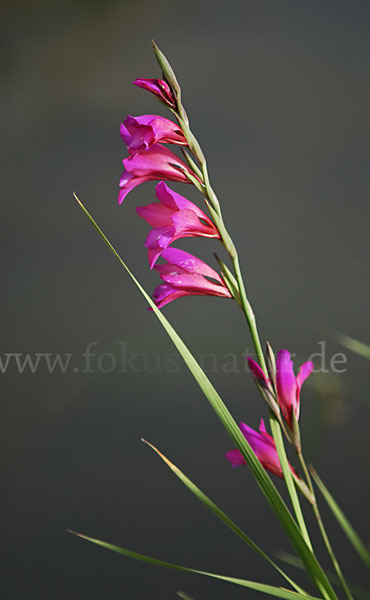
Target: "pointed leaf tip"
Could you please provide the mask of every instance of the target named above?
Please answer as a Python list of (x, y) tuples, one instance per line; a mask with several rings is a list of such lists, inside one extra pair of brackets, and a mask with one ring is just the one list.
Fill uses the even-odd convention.
[(223, 581), (240, 586), (262, 592), (268, 595), (286, 600), (296, 600), (299, 598), (306, 600), (319, 600), (318, 598), (304, 593), (298, 593), (266, 584), (248, 580), (226, 576), (219, 574), (186, 567), (158, 559), (139, 553), (96, 539), (82, 535), (83, 539), (106, 549), (124, 556), (139, 560), (146, 563), (171, 569), (178, 571), (200, 575)]

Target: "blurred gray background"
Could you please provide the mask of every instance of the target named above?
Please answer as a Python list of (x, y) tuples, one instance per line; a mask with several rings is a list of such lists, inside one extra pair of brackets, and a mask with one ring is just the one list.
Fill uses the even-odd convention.
[[(196, 599), (257, 598), (261, 595), (197, 576), (169, 572), (123, 558), (71, 537), (65, 530), (69, 528), (162, 558), (194, 567), (276, 584), (282, 583), (276, 574), (207, 512), (140, 440), (143, 435), (166, 453), (268, 552), (291, 549), (247, 469), (231, 470), (224, 457), (231, 443), (181, 361), (173, 373), (166, 369), (172, 344), (135, 288), (74, 202), (71, 192), (75, 189), (149, 292), (158, 284), (157, 274), (149, 272), (144, 242), (149, 227), (136, 215), (134, 207), (154, 201), (152, 182), (135, 189), (120, 208), (117, 204), (117, 185), (126, 151), (119, 137), (119, 124), (127, 114), (165, 113), (154, 97), (130, 84), (134, 78), (160, 76), (149, 44), (152, 36), (171, 59), (183, 88), (184, 101), (195, 132), (207, 154), (212, 181), (223, 204), (225, 219), (239, 248), (247, 285), (264, 340), (297, 353), (297, 364), (324, 346), (327, 359), (344, 350), (333, 340), (330, 330), (339, 330), (369, 343), (369, 260), (370, 124), (369, 39), (370, 3), (361, 1), (204, 1), (25, 1), (2, 2), (2, 103), (2, 276), (0, 352), (3, 362), (8, 354), (73, 354), (66, 374), (55, 368), (51, 374), (42, 358), (34, 374), (27, 365), (21, 374), (13, 358), (1, 376), (1, 585), (4, 599), (171, 598), (182, 588)], [(303, 386), (302, 421), (306, 451), (365, 540), (369, 542), (369, 361), (348, 352), (344, 373), (317, 373)], [(163, 310), (195, 354), (214, 352), (218, 367), (209, 374), (235, 416), (255, 428), (266, 411), (241, 358), (252, 347), (244, 320), (232, 301), (195, 297), (178, 300)], [(348, 578), (367, 590), (368, 576), (330, 515), (323, 509)], [(217, 242), (187, 239), (176, 244), (211, 262)], [(83, 373), (86, 347), (94, 341), (91, 373)], [(121, 352), (141, 355), (122, 367)], [(189, 185), (173, 187), (195, 200)], [(228, 353), (238, 355), (239, 368), (230, 367)], [(118, 366), (108, 373), (113, 360), (101, 354), (114, 355)], [(303, 584), (306, 577), (291, 571)]]

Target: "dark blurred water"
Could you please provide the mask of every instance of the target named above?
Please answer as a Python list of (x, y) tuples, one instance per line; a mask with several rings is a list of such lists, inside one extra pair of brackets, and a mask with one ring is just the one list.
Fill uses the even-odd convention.
[[(172, 60), (184, 89), (184, 99), (194, 129), (207, 153), (212, 180), (223, 203), (225, 218), (240, 249), (247, 284), (263, 334), (276, 348), (289, 347), (303, 361), (325, 342), (327, 358), (342, 350), (328, 333), (332, 328), (369, 342), (369, 160), (370, 146), (369, 101), (370, 6), (365, 2), (220, 1), (208, 2), (65, 2), (15, 1), (2, 4), (2, 239), (1, 353), (74, 354), (68, 373), (48, 373), (46, 366), (19, 374), (14, 364), (1, 376), (2, 548), (1, 587), (6, 598), (169, 598), (181, 587), (197, 600), (246, 597), (245, 591), (215, 582), (158, 569), (118, 557), (73, 538), (64, 531), (70, 528), (169, 560), (230, 575), (281, 583), (274, 573), (207, 513), (139, 440), (143, 436), (155, 443), (267, 550), (290, 549), (247, 470), (231, 470), (223, 457), (231, 443), (183, 365), (171, 373), (163, 366), (174, 349), (140, 296), (77, 207), (71, 195), (75, 189), (149, 291), (157, 284), (156, 275), (149, 272), (143, 244), (148, 229), (135, 213), (135, 206), (153, 201), (153, 184), (145, 184), (131, 193), (122, 207), (116, 206), (117, 184), (124, 152), (118, 131), (124, 115), (163, 112), (153, 97), (131, 85), (133, 78), (159, 75), (149, 44), (152, 36)], [(368, 361), (349, 353), (345, 373), (315, 375), (304, 387), (302, 415), (307, 451), (359, 531), (368, 541), (370, 379)], [(222, 367), (210, 375), (235, 416), (255, 427), (265, 411), (241, 357), (251, 345), (244, 322), (231, 302), (197, 297), (180, 300), (164, 310), (195, 354), (213, 352)], [(96, 354), (112, 353), (119, 362), (123, 350), (148, 357), (109, 374), (109, 356), (100, 372), (84, 373), (83, 353), (92, 341)], [(366, 574), (329, 515), (335, 546), (350, 578), (367, 589)], [(185, 240), (178, 245), (210, 260), (214, 242)], [(238, 372), (225, 366), (227, 352), (239, 356)]]

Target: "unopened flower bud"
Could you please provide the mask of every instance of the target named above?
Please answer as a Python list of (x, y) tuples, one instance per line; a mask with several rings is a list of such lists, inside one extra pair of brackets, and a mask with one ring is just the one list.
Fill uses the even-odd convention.
[(266, 363), (269, 376), (274, 388), (276, 388), (276, 365), (274, 353), (271, 346), (269, 342), (267, 342), (266, 345)]
[(158, 62), (161, 68), (163, 75), (165, 79), (169, 84), (175, 92), (176, 94), (180, 93), (180, 87), (174, 72), (169, 62), (166, 57), (153, 40), (152, 39), (152, 44), (155, 55)]

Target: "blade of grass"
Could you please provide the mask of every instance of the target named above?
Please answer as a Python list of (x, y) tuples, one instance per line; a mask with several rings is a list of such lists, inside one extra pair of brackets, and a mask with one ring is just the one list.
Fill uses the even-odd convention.
[(336, 594), (312, 551), (307, 545), (298, 527), (281, 496), (264, 469), (219, 395), (202, 369), (187, 347), (166, 318), (158, 308), (128, 267), (77, 196), (74, 194), (75, 199), (103, 240), (139, 289), (179, 352), (193, 377), (208, 400), (213, 409), (236, 446), (240, 451), (252, 471), (257, 482), (296, 550), (301, 557), (310, 575), (320, 591), (326, 599), (337, 600)]
[(186, 487), (204, 504), (228, 527), (283, 576), (296, 591), (301, 593), (305, 593), (303, 589), (301, 588), (256, 544), (208, 497), (175, 465), (151, 443), (143, 439), (142, 441), (150, 447), (162, 460)]
[(359, 355), (364, 357), (370, 360), (370, 345), (357, 340), (340, 332), (333, 332), (333, 336), (336, 341), (343, 346), (348, 349)]
[[(286, 552), (282, 551), (278, 551), (276, 554), (277, 558), (289, 565), (304, 570), (304, 566), (300, 558), (296, 556)], [(349, 586), (354, 596), (359, 600), (370, 600), (370, 593), (367, 592), (353, 583), (349, 583)], [(334, 572), (330, 572), (326, 571), (329, 580), (335, 585), (340, 586), (341, 584), (337, 576)]]
[(257, 582), (231, 577), (200, 570), (186, 567), (165, 561), (153, 558), (143, 554), (134, 552), (106, 542), (92, 538), (80, 533), (69, 530), (69, 532), (78, 537), (116, 553), (158, 566), (169, 568), (175, 570), (202, 575), (227, 582), (258, 591), (263, 592), (268, 595), (272, 595), (276, 598), (281, 598), (285, 600), (320, 600), (307, 594), (300, 594), (281, 588)]
[(344, 532), (355, 549), (368, 568), (370, 568), (370, 552), (352, 526), (335, 500), (318, 475), (314, 468), (310, 465), (310, 471), (315, 482)]
[(270, 423), (271, 429), (275, 443), (287, 488), (300, 529), (305, 540), (309, 548), (312, 550), (312, 547), (310, 539), (306, 526), (300, 504), (298, 496), (286, 455), (281, 429), (276, 417), (271, 411), (270, 416)]

